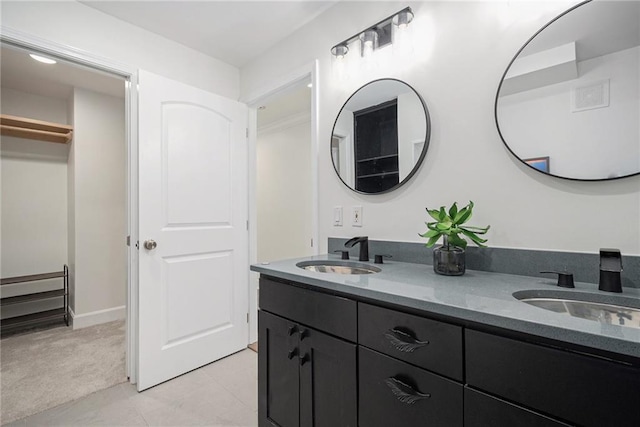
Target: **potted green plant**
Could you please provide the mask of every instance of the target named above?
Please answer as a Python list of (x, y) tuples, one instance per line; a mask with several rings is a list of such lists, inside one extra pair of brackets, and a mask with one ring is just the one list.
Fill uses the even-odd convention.
[(442, 237), (444, 243), (433, 250), (433, 266), (436, 273), (444, 275), (463, 275), (465, 271), (465, 250), (468, 244), (466, 238), (480, 247), (485, 247), (487, 240), (478, 236), (486, 234), (491, 226), (477, 227), (465, 225), (471, 218), (474, 205), (471, 200), (468, 205), (459, 210), (456, 202), (447, 210), (442, 206), (439, 210), (426, 208), (427, 212), (435, 221), (425, 223), (428, 230), (420, 236), (428, 239), (426, 246), (431, 247)]

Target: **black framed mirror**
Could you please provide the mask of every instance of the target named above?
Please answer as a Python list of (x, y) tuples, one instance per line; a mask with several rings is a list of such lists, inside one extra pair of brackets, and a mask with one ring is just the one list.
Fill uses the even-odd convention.
[(351, 95), (340, 110), (334, 123), (330, 147), (334, 169), (344, 184), (356, 192), (366, 194), (379, 194), (389, 192), (403, 185), (416, 173), (425, 157), (428, 148), (430, 135), (430, 120), (428, 110), (422, 97), (409, 85), (399, 80), (387, 78), (369, 82)]
[(540, 29), (519, 51), (510, 63), (502, 78), (496, 97), (495, 112), (496, 123), (502, 140), (511, 153), (524, 163), (542, 173), (571, 180), (597, 181), (621, 178), (640, 174), (640, 2), (618, 1), (593, 1), (589, 0), (567, 10)]

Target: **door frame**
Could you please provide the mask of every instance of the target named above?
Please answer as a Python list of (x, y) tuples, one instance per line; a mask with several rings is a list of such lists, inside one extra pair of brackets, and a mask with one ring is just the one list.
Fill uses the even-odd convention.
[[(317, 59), (266, 85), (264, 85), (239, 101), (248, 105), (249, 113), (248, 121), (249, 131), (249, 205), (249, 261), (251, 265), (257, 263), (257, 178), (256, 174), (257, 158), (257, 111), (259, 106), (271, 97), (282, 93), (304, 80), (308, 80), (312, 83), (311, 92), (311, 159), (312, 187), (311, 191), (312, 205), (312, 254), (317, 255), (319, 250), (318, 209), (318, 145), (319, 80), (318, 75), (319, 63)], [(256, 291), (258, 287), (258, 273), (249, 272), (249, 344), (257, 341), (257, 328), (258, 300)]]
[(136, 248), (138, 240), (138, 141), (137, 137), (138, 129), (137, 115), (138, 111), (138, 72), (137, 68), (102, 57), (74, 47), (58, 43), (10, 28), (0, 26), (0, 41), (5, 44), (38, 52), (93, 69), (100, 72), (105, 72), (125, 78), (125, 135), (127, 170), (126, 182), (127, 194), (127, 234), (130, 238), (131, 244), (128, 248), (127, 261), (126, 335), (126, 373), (131, 383), (137, 383), (137, 357), (138, 341), (137, 336), (138, 310), (138, 252)]

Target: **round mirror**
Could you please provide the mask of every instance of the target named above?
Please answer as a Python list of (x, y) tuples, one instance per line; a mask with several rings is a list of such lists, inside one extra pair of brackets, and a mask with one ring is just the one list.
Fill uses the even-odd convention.
[(577, 180), (604, 180), (626, 177), (640, 173), (640, 84), (640, 2), (595, 2), (587, 1), (565, 12), (541, 29), (521, 48), (504, 73), (496, 98), (495, 108), (496, 122), (503, 142), (518, 159), (541, 172), (558, 177)]
[(416, 172), (424, 158), (428, 147), (430, 131), (430, 123), (428, 111), (423, 100), (412, 87), (401, 81), (393, 79), (380, 79), (367, 84), (352, 94), (340, 111), (334, 123), (331, 142), (331, 154), (334, 167), (342, 182), (356, 192), (368, 194), (378, 194), (388, 192), (407, 182)]

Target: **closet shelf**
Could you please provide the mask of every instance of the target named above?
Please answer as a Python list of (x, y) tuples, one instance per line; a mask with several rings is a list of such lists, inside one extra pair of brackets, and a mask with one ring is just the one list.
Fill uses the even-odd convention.
[(2, 135), (38, 140), (50, 142), (67, 144), (72, 138), (73, 130), (72, 126), (20, 117), (0, 114), (0, 130)]

